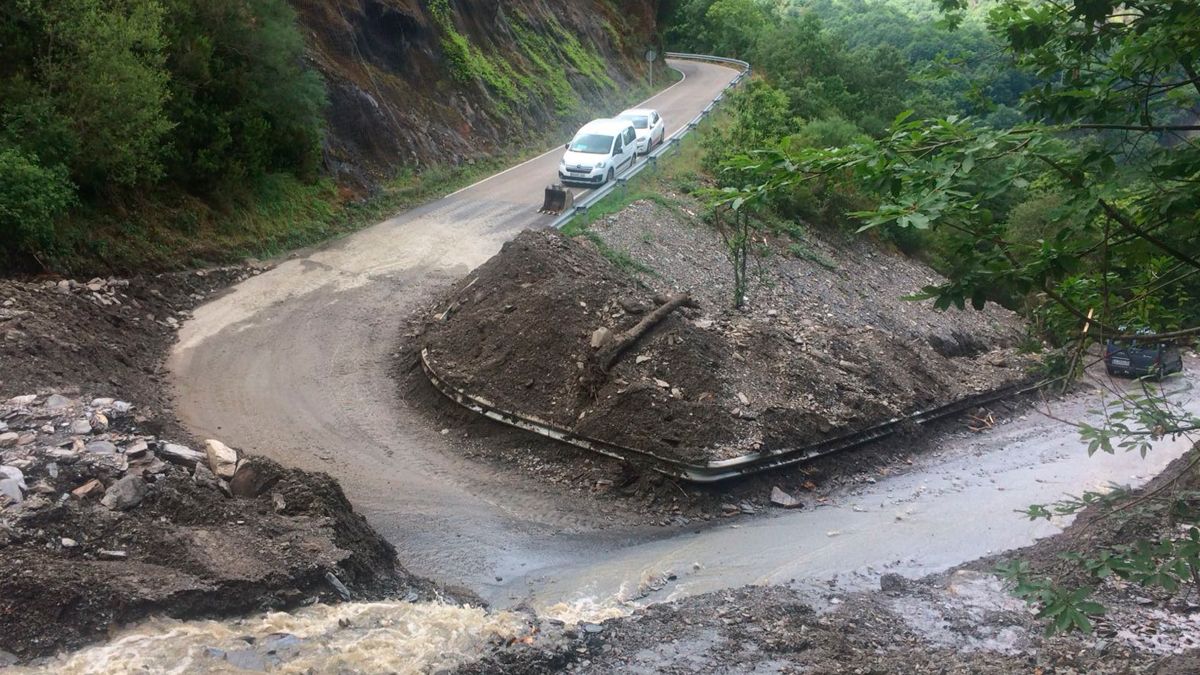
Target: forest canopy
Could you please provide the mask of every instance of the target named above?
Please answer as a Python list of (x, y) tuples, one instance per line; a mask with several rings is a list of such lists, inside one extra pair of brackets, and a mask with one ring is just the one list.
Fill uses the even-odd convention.
[(237, 194), (275, 172), (310, 178), (318, 166), (325, 94), (319, 75), (304, 65), (303, 44), (292, 8), (283, 0), (13, 0), (0, 7), (0, 255), (52, 258), (74, 238), (87, 238), (88, 232), (62, 218), (73, 207), (101, 204), (117, 207), (156, 191), (174, 191), (203, 197)]

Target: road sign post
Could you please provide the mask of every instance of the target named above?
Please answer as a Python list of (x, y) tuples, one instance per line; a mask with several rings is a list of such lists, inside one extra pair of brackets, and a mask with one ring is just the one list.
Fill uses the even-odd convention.
[(649, 77), (650, 87), (653, 92), (654, 80), (653, 73), (654, 63), (657, 58), (657, 52), (653, 48), (646, 51), (645, 57), (649, 65)]

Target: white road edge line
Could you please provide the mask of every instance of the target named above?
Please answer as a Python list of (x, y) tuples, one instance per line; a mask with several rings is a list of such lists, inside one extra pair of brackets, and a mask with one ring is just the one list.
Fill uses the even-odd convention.
[[(529, 164), (540, 160), (547, 156), (558, 152), (560, 146), (556, 146), (542, 154), (502, 171), (484, 178), (472, 184), (459, 189), (445, 196), (445, 198), (451, 197), (523, 167)], [(680, 80), (665, 89), (656, 93), (648, 99), (637, 104), (638, 107), (643, 106), (683, 83), (687, 77), (683, 71), (676, 69), (682, 76)]]

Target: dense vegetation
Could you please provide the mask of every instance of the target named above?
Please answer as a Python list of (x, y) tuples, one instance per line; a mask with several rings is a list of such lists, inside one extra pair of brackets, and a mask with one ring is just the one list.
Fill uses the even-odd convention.
[[(721, 203), (753, 201), (776, 215), (856, 228), (864, 225), (929, 260), (953, 281), (931, 292), (944, 306), (991, 300), (1032, 312), (1044, 337), (1056, 344), (1068, 343), (1089, 309), (1110, 313), (1101, 322), (1111, 335), (1118, 324), (1172, 330), (1200, 323), (1200, 275), (1189, 274), (1197, 229), (1192, 183), (1197, 85), (1188, 74), (1195, 3), (1173, 3), (1139, 27), (1147, 35), (1103, 29), (1077, 46), (1071, 11), (1062, 16), (1020, 3), (984, 4), (946, 14), (920, 0), (797, 0), (781, 3), (752, 0), (682, 0), (674, 4), (671, 37), (679, 48), (734, 53), (749, 57), (762, 76), (731, 101), (732, 123), (709, 135), (707, 166), (721, 186), (733, 190)], [(1142, 230), (1166, 230), (1157, 245), (1140, 237), (1123, 248), (1101, 245), (1122, 220)], [(954, 172), (952, 150), (970, 154)], [(968, 138), (992, 148), (991, 154), (967, 145)], [(1105, 200), (1094, 198), (1100, 186), (1115, 192)], [(788, 169), (772, 176), (773, 161), (786, 163)], [(1165, 29), (1166, 15), (1180, 25)]]
[[(942, 0), (935, 22), (931, 7), (851, 0), (779, 3), (754, 0), (690, 0), (676, 5), (680, 45), (748, 55), (765, 75), (734, 102), (732, 125), (710, 145), (716, 225), (745, 231), (772, 218), (800, 218), (882, 235), (933, 262), (949, 279), (921, 293), (944, 309), (996, 301), (1028, 312), (1036, 339), (1060, 347), (1045, 360), (1059, 372), (1080, 376), (1105, 339), (1192, 343), (1200, 333), (1200, 74), (1200, 2), (1178, 0), (1076, 0), (1063, 3), (1015, 0), (969, 6), (966, 0)], [(1143, 540), (1075, 554), (1084, 578), (1093, 583), (1112, 575), (1172, 592), (1194, 592), (1200, 584), (1200, 503), (1195, 492), (1200, 456), (1194, 451), (1180, 478), (1135, 501), (1092, 493), (1028, 509), (1031, 518), (1071, 514), (1092, 503), (1143, 523)], [(1200, 434), (1200, 421), (1148, 382), (1136, 393), (1112, 385), (1113, 400), (1099, 424), (1077, 423), (1090, 452), (1150, 451), (1152, 440)], [(1005, 568), (1021, 594), (1037, 605), (1053, 630), (1090, 628), (1089, 616), (1104, 610), (1088, 600), (1089, 586), (1061, 587), (1017, 562)]]
[[(83, 275), (153, 271), (270, 255), (333, 237), (465, 184), (499, 165), (485, 155), (491, 151), (509, 161), (588, 113), (588, 104), (614, 95), (623, 103), (647, 95), (645, 88), (625, 80), (640, 62), (629, 58), (648, 27), (630, 27), (626, 14), (604, 3), (580, 25), (607, 29), (607, 35), (579, 33), (573, 3), (507, 3), (503, 13), (467, 16), (470, 5), (439, 0), (383, 9), (284, 0), (9, 0), (0, 4), (0, 271), (47, 272)], [(465, 135), (438, 148), (430, 140), (442, 133)], [(413, 42), (401, 36), (411, 21)], [(535, 123), (512, 126), (513, 118)]]
[(132, 208), (154, 194), (173, 193), (215, 202), (237, 200), (275, 174), (311, 180), (319, 162), (324, 92), (320, 78), (303, 64), (303, 46), (292, 11), (284, 0), (13, 0), (0, 8), (0, 255), (35, 258), (47, 265), (64, 252), (90, 243), (89, 208), (103, 206), (109, 212)]

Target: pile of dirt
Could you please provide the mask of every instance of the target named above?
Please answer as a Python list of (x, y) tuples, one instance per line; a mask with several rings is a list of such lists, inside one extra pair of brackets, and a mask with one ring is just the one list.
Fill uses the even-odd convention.
[[(725, 268), (685, 261), (689, 251), (700, 250), (683, 237), (663, 243), (704, 281), (683, 289), (658, 270), (671, 268), (646, 261), (648, 271), (637, 280), (611, 262), (589, 241), (566, 238), (555, 232), (525, 232), (504, 246), (500, 253), (462, 280), (434, 310), (422, 341), (437, 372), (451, 385), (505, 409), (541, 419), (576, 434), (692, 463), (805, 445), (1027, 379), (1013, 347), (1020, 333), (1015, 318), (998, 310), (978, 318), (966, 313), (942, 313), (910, 302), (900, 314), (888, 310), (886, 297), (916, 290), (886, 276), (888, 290), (871, 293), (871, 268), (902, 265), (900, 256), (877, 250), (879, 258), (842, 278), (814, 264), (806, 276), (784, 267), (777, 272), (829, 290), (818, 301), (803, 288), (779, 289), (775, 302), (755, 302), (751, 311), (732, 310), (705, 288), (719, 288)], [(699, 304), (673, 312), (625, 353), (598, 383), (592, 375), (592, 359), (607, 336), (626, 332), (662, 302), (666, 292), (688, 290)], [(933, 280), (925, 267), (906, 263), (921, 276), (918, 288)], [(813, 302), (830, 311), (814, 312)]]
[(240, 457), (237, 451), (209, 441), (203, 452), (158, 438), (142, 430), (133, 405), (106, 397), (82, 401), (56, 394), (18, 396), (0, 405), (0, 611), (0, 648), (25, 660), (105, 637), (110, 628), (158, 613), (180, 618), (231, 615), (327, 600), (404, 596), (433, 597), (434, 587), (410, 576), (398, 565), (394, 548), (373, 532), (330, 477), (286, 469), (265, 459)]
[[(256, 265), (128, 279), (0, 280), (0, 531), (0, 661), (38, 657), (105, 638), (114, 627), (157, 613), (179, 618), (226, 616), (328, 600), (393, 597), (432, 598), (441, 591), (409, 574), (398, 564), (395, 549), (368, 526), (330, 476), (287, 469), (264, 459), (188, 437), (172, 414), (162, 364), (189, 309), (227, 286), (260, 271)], [(125, 401), (106, 395), (118, 391)]]

